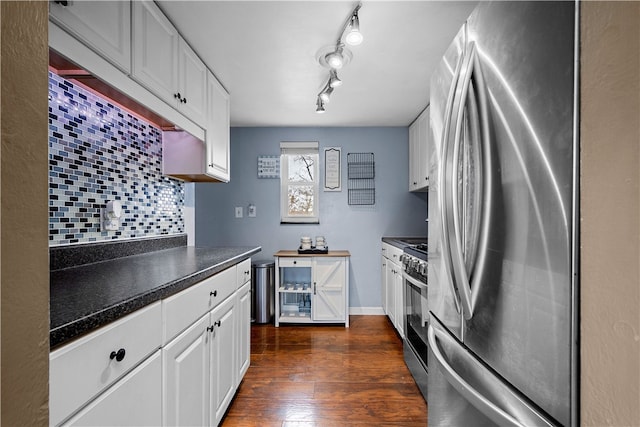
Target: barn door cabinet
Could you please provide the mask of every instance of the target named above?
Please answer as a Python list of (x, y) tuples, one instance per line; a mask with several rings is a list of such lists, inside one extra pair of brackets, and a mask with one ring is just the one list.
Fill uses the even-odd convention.
[(349, 326), (348, 302), (349, 286), (349, 259), (350, 255), (348, 251), (331, 251), (326, 254), (299, 254), (295, 251), (279, 251), (275, 256), (275, 310), (275, 326), (279, 327), (279, 323), (345, 323), (345, 328)]

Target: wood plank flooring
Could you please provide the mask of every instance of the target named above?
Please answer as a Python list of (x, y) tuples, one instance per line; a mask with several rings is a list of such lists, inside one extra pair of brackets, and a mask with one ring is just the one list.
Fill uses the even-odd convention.
[(427, 425), (427, 406), (403, 360), (402, 343), (386, 316), (350, 316), (350, 329), (343, 326), (301, 326), (283, 325), (279, 328), (269, 325), (251, 325), (251, 365), (222, 423), (221, 427), (278, 426), (317, 427), (346, 426), (353, 427), (376, 426), (392, 426), (423, 427)]

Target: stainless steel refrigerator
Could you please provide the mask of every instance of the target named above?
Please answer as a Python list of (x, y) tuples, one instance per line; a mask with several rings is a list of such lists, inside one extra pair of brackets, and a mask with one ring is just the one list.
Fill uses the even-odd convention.
[(431, 126), (434, 147), (430, 161), (428, 301), (430, 314), (429, 337), (429, 383), (428, 394), (429, 426), (542, 425), (577, 425), (577, 209), (576, 2), (509, 2), (479, 3), (448, 49), (431, 80)]

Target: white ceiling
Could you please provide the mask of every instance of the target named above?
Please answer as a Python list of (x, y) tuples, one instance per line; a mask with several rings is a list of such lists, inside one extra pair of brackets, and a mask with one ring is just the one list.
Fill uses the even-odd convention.
[(338, 73), (344, 84), (335, 89), (323, 115), (315, 112), (316, 97), (327, 81), (328, 71), (317, 62), (316, 54), (322, 48), (335, 43), (341, 29), (358, 1), (190, 1), (160, 0), (158, 4), (231, 95), (231, 126), (408, 126), (428, 104), (430, 76), (441, 56), (477, 2), (439, 1), (364, 1), (359, 13), (363, 44), (350, 48), (354, 59)]

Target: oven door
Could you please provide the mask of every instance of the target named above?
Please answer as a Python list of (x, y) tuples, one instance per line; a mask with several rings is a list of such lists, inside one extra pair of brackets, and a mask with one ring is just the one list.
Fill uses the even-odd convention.
[(404, 325), (405, 329), (404, 356), (405, 362), (415, 380), (426, 401), (427, 398), (428, 356), (428, 339), (429, 313), (427, 305), (427, 284), (422, 282), (402, 271), (405, 296), (405, 314)]
[(427, 284), (403, 272), (403, 276), (405, 293), (405, 335), (406, 339), (411, 345), (426, 369), (427, 365), (427, 347), (428, 337), (429, 315), (427, 303)]

